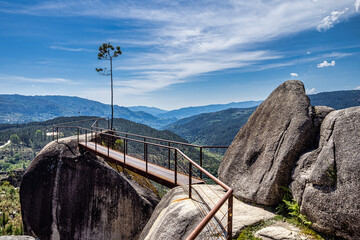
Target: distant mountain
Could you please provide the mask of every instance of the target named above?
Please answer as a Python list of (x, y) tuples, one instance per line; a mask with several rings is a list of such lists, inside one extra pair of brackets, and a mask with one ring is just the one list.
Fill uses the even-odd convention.
[(169, 111), (158, 108), (154, 107), (140, 106), (134, 106), (130, 107), (126, 107), (132, 111), (140, 112), (140, 111), (148, 113), (154, 115), (156, 115), (168, 112)]
[(206, 113), (182, 119), (165, 127), (166, 129), (175, 133), (181, 136), (190, 142), (203, 145), (224, 146), (230, 145), (238, 131), (247, 121), (251, 114), (255, 111), (256, 107), (251, 108), (239, 109), (229, 109), (217, 112), (210, 113)]
[(338, 109), (342, 109), (355, 106), (360, 106), (360, 90), (345, 90), (343, 91), (324, 92), (312, 95), (309, 95), (309, 97), (313, 106), (328, 106), (338, 110)]
[[(245, 124), (252, 113), (257, 107), (244, 109), (230, 109), (222, 111), (191, 116), (191, 117), (181, 119), (164, 127), (164, 128), (173, 132), (181, 136), (190, 142), (207, 145), (229, 145), (232, 141), (241, 127)], [(329, 106), (335, 109), (341, 109), (356, 106), (360, 106), (360, 90), (350, 90), (348, 91), (342, 91), (326, 92), (310, 95), (309, 96), (312, 106)]]
[[(34, 121), (43, 121), (54, 118), (64, 116), (110, 116), (111, 109), (110, 105), (104, 104), (99, 102), (77, 97), (59, 96), (34, 96), (12, 95), (0, 95), (0, 123), (24, 123)], [(145, 124), (157, 128), (163, 126), (172, 122), (172, 120), (160, 119), (148, 113), (142, 112), (134, 112), (125, 107), (121, 107), (116, 105), (114, 107), (114, 117), (120, 118), (119, 117), (136, 122)]]
[(203, 113), (215, 112), (231, 108), (247, 108), (257, 106), (263, 101), (245, 101), (243, 102), (234, 102), (227, 104), (218, 104), (202, 106), (192, 107), (181, 108), (179, 109), (166, 112), (167, 113), (158, 114), (157, 117), (164, 118), (175, 118), (179, 119), (184, 118)]

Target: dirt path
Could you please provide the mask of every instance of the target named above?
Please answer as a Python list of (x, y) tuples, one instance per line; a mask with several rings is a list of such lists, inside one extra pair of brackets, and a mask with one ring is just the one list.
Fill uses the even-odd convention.
[(3, 144), (5, 145), (0, 146), (0, 149), (3, 148), (11, 143), (10, 139), (9, 141), (8, 139), (7, 143)]

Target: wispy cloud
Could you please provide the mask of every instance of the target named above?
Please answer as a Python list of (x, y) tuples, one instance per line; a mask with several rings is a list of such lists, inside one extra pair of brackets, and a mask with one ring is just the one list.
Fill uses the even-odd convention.
[(360, 86), (358, 86), (353, 90), (360, 90)]
[(306, 94), (313, 94), (317, 93), (317, 90), (314, 88), (310, 88), (312, 89), (306, 89)]
[[(312, 60), (311, 58), (275, 63), (269, 60), (286, 58), (285, 54), (266, 50), (258, 50), (257, 46), (270, 41), (306, 30), (319, 28), (323, 31), (332, 27), (343, 17), (350, 16), (357, 9), (359, 0), (354, 4), (354, 0), (328, 0), (325, 5), (322, 1), (307, 0), (281, 1), (262, 1), (258, 0), (250, 1), (245, 0), (237, 1), (232, 0), (224, 1), (209, 0), (189, 1), (112, 1), (108, 2), (97, 0), (81, 0), (75, 1), (64, 0), (60, 1), (44, 1), (31, 5), (23, 5), (19, 4), (1, 8), (0, 2), (0, 12), (45, 16), (82, 16), (111, 19), (115, 22), (131, 19), (128, 26), (132, 32), (131, 37), (127, 38), (127, 34), (121, 34), (122, 38), (114, 39), (110, 42), (121, 44), (130, 44), (145, 50), (142, 54), (132, 55), (127, 55), (127, 61), (114, 65), (115, 69), (125, 71), (130, 77), (125, 81), (119, 81), (117, 85), (140, 94), (148, 91), (152, 91), (175, 84), (192, 80), (194, 76), (202, 74), (211, 74), (216, 71), (224, 71), (237, 68), (255, 68), (259, 70), (282, 66), (288, 66)], [(90, 50), (73, 47), (51, 46), (52, 49), (77, 52)], [(142, 36), (137, 38), (133, 36)]]
[(359, 11), (360, 5), (360, 0), (356, 0), (355, 4), (354, 5), (356, 9), (357, 13)]
[(334, 60), (330, 62), (324, 61), (323, 62), (318, 64), (317, 67), (320, 68), (327, 67), (331, 67), (335, 66), (335, 61)]
[(293, 77), (297, 77), (300, 76), (296, 73), (290, 73), (290, 76)]
[(91, 50), (83, 48), (73, 48), (58, 46), (50, 46), (51, 49), (60, 50), (66, 51), (77, 52), (96, 52), (93, 50)]
[(326, 16), (317, 27), (319, 31), (325, 31), (333, 27), (335, 23), (337, 23), (338, 22), (340, 17), (345, 14), (348, 10), (348, 8), (344, 8), (346, 9), (342, 11), (332, 11), (330, 15)]
[(57, 84), (61, 83), (70, 84), (77, 84), (77, 83), (69, 79), (61, 78), (55, 78), (51, 77), (47, 78), (32, 78), (20, 76), (15, 76), (0, 74), (0, 80), (18, 82), (25, 82), (40, 83), (44, 83)]

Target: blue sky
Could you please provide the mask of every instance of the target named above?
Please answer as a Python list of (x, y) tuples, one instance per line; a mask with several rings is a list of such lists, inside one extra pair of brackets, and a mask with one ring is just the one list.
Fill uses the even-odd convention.
[(121, 47), (123, 53), (114, 63), (114, 104), (126, 106), (145, 105), (168, 109), (217, 103), (264, 99), (281, 83), (290, 79), (298, 79), (304, 82), (308, 93), (349, 89), (360, 89), (360, 0), (300, 0), (284, 1), (276, 0), (258, 1), (239, 0), (155, 1), (102, 1), (94, 0), (30, 1), (0, 0), (0, 94), (49, 95), (78, 96), (106, 103), (110, 103), (110, 79), (96, 74), (95, 67), (106, 67), (107, 62), (96, 59), (100, 43), (108, 42)]

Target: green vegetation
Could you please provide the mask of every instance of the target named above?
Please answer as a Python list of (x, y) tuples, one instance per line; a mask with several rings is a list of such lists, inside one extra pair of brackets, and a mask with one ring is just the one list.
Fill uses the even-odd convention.
[(325, 92), (312, 95), (309, 95), (309, 97), (313, 106), (328, 106), (333, 108), (337, 110), (355, 106), (360, 106), (360, 90), (349, 90), (347, 91), (341, 91)]
[(21, 213), (19, 195), (19, 189), (12, 186), (9, 182), (3, 181), (0, 186), (0, 235), (19, 235), (23, 234), (23, 226), (22, 224)]
[[(256, 107), (252, 108), (244, 109), (230, 109), (218, 112), (202, 114), (182, 119), (165, 128), (181, 136), (190, 142), (195, 144), (215, 146), (229, 146), (240, 129), (247, 121), (251, 114), (255, 111)], [(225, 151), (217, 148), (216, 152), (220, 153), (224, 153)]]
[(312, 223), (305, 218), (307, 217), (300, 213), (300, 207), (297, 202), (293, 199), (292, 194), (290, 189), (286, 187), (281, 187), (285, 193), (283, 197), (282, 202), (276, 209), (278, 214), (279, 214), (285, 217), (290, 218), (296, 222), (296, 225), (299, 225), (310, 226)]

